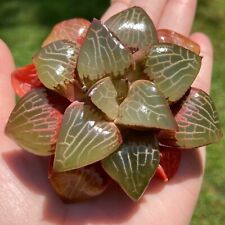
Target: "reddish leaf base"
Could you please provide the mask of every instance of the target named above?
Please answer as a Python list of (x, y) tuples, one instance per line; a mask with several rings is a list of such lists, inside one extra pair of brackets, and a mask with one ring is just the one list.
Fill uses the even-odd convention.
[(160, 163), (156, 171), (156, 176), (160, 178), (165, 182), (166, 182), (174, 176), (178, 169), (180, 164), (181, 158), (181, 150), (177, 148), (172, 147), (160, 146)]
[(187, 37), (186, 37), (181, 34), (175, 32), (175, 31), (165, 29), (161, 29), (157, 31), (158, 35), (159, 42), (164, 43), (170, 43), (178, 45), (188, 49), (194, 52), (199, 55), (200, 51), (200, 46), (196, 43)]
[(100, 164), (101, 163), (96, 163), (77, 169), (58, 173), (53, 170), (53, 157), (51, 157), (49, 164), (48, 177), (51, 184), (56, 193), (60, 196), (65, 203), (71, 203), (86, 200), (92, 198), (101, 194), (105, 191), (108, 186), (110, 182), (109, 176), (105, 173)]
[(51, 32), (45, 40), (42, 45), (42, 47), (47, 45), (57, 40), (68, 40), (73, 42), (81, 46), (83, 43), (88, 29), (90, 25), (90, 23), (88, 20), (80, 18), (73, 18), (75, 19), (71, 19), (63, 21), (59, 23), (54, 26)]
[(35, 88), (38, 88), (43, 86), (39, 79), (38, 78), (34, 64), (30, 64), (23, 67), (17, 69), (12, 73), (11, 77), (12, 81), (12, 85), (17, 95), (20, 97), (24, 96), (26, 94), (30, 91)]

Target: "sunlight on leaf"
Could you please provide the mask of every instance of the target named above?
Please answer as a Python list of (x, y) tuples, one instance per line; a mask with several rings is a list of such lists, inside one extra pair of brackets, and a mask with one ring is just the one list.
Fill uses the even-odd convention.
[(131, 8), (130, 8), (119, 13), (113, 16), (106, 21), (105, 24), (109, 29), (111, 31), (118, 37), (120, 41), (134, 51), (147, 47), (158, 42), (157, 37), (157, 33), (154, 25), (150, 18), (147, 14), (142, 8), (136, 6)]
[(73, 92), (75, 80), (75, 71), (78, 54), (78, 47), (70, 41), (59, 40), (52, 43), (44, 47), (34, 56), (33, 60), (37, 70), (38, 76), (42, 83), (48, 88), (59, 93), (60, 94), (66, 97), (70, 100), (74, 100), (74, 96), (70, 96), (74, 94), (74, 90)]

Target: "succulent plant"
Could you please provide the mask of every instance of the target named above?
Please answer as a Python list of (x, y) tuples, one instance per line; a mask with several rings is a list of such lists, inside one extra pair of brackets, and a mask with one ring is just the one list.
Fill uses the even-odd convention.
[(10, 116), (6, 128), (6, 134), (14, 139), (22, 148), (36, 155), (49, 157), (49, 180), (56, 192), (65, 200), (71, 202), (87, 199), (99, 195), (107, 188), (111, 179), (118, 183), (131, 199), (137, 200), (141, 197), (148, 186), (151, 179), (156, 175), (166, 181), (172, 177), (178, 169), (183, 149), (189, 149), (207, 145), (219, 141), (222, 135), (217, 113), (214, 105), (209, 95), (200, 89), (191, 87), (201, 67), (200, 47), (188, 38), (169, 30), (156, 30), (152, 21), (143, 9), (138, 7), (133, 7), (119, 13), (108, 19), (104, 24), (95, 18), (91, 23), (84, 19), (73, 19), (64, 21), (56, 25), (33, 58), (33, 63), (18, 69), (12, 73), (12, 83), (16, 93), (21, 97)]

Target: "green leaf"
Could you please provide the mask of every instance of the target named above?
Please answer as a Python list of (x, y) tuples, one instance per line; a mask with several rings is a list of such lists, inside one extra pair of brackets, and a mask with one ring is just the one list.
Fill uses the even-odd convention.
[(119, 38), (121, 42), (130, 48), (135, 51), (153, 44), (158, 42), (156, 29), (153, 23), (147, 14), (142, 8), (135, 6), (136, 7), (129, 8), (113, 16), (106, 21), (105, 24), (109, 29), (111, 31)]
[(74, 102), (66, 109), (63, 120), (59, 136), (57, 143), (54, 164), (54, 170), (61, 172), (79, 168), (90, 164), (100, 160), (106, 157), (113, 152), (118, 149), (122, 141), (118, 128), (112, 123), (104, 121), (101, 113), (91, 106), (78, 102)]
[(126, 49), (124, 45), (103, 25), (97, 20), (93, 20), (93, 21), (87, 33), (86, 40), (81, 48), (78, 60), (78, 64), (77, 68), (80, 79), (84, 86), (88, 88), (97, 81), (107, 76), (111, 76), (115, 78), (120, 77), (130, 68), (133, 64), (132, 56), (128, 49)]
[(148, 75), (149, 79), (154, 81), (158, 88), (170, 102), (174, 102), (180, 99), (186, 92), (188, 90), (195, 79), (200, 69), (201, 65), (201, 57), (193, 52), (189, 50), (179, 46), (173, 44), (169, 44), (161, 43), (162, 44), (153, 45), (150, 51), (145, 65), (146, 67), (145, 71)]
[(102, 112), (106, 114), (106, 115), (109, 119), (113, 120), (117, 117), (118, 113), (118, 110), (119, 106), (117, 100), (117, 92), (110, 78), (110, 76), (99, 81), (90, 91), (89, 95), (93, 104), (99, 108)]
[(155, 172), (159, 163), (160, 158), (158, 146), (158, 143), (154, 135), (150, 133), (148, 134), (140, 132), (141, 133), (135, 133), (127, 138), (121, 146), (117, 152), (115, 152), (108, 157), (102, 160), (102, 165), (105, 170), (121, 187), (127, 194), (130, 198), (134, 200), (138, 200), (142, 196)]
[(167, 101), (162, 97), (160, 93), (152, 82), (145, 80), (134, 81), (131, 86), (127, 97), (121, 104), (119, 108), (119, 113), (118, 117), (115, 121), (115, 123), (127, 126), (138, 128), (155, 128), (172, 130), (176, 130), (177, 126), (169, 107)]
[(117, 96), (116, 99), (119, 105), (125, 98), (126, 98), (128, 93), (129, 87), (129, 83), (127, 79), (112, 79), (112, 82), (117, 92)]
[[(62, 118), (62, 113), (51, 101), (52, 98), (44, 88), (35, 89), (30, 92), (23, 97), (22, 97), (13, 110), (9, 118), (6, 128), (6, 134), (15, 140), (17, 143), (19, 145), (26, 150), (34, 154), (43, 156), (47, 155), (51, 155), (55, 149), (56, 140), (58, 135), (59, 128), (61, 124)], [(61, 96), (57, 96), (57, 100), (59, 100)]]
[(109, 178), (102, 168), (100, 164), (92, 164), (92, 165), (77, 169), (64, 172), (57, 173), (50, 168), (49, 174), (48, 178), (53, 188), (56, 192), (64, 201), (69, 202), (73, 202), (82, 201), (99, 195), (106, 190), (109, 183)]
[(44, 47), (34, 56), (33, 60), (36, 67), (38, 76), (41, 81), (47, 88), (57, 92), (71, 100), (74, 100), (74, 94), (75, 78), (74, 80), (75, 74), (74, 75), (78, 54), (78, 48), (75, 43), (69, 41), (61, 40), (53, 42), (48, 45)]
[(172, 108), (178, 125), (178, 132), (169, 132), (161, 131), (159, 137), (160, 142), (167, 145), (172, 146), (177, 146), (185, 148), (194, 148), (204, 146), (213, 143), (218, 142), (222, 137), (222, 133), (216, 109), (209, 95), (199, 89), (193, 88)]

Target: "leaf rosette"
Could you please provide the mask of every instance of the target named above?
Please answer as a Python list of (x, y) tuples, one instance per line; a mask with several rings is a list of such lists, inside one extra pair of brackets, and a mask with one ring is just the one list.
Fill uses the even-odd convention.
[(101, 194), (108, 186), (110, 178), (120, 185), (127, 195), (134, 200), (139, 200), (147, 188), (152, 178), (156, 175), (166, 181), (172, 178), (178, 169), (183, 149), (195, 148), (217, 142), (221, 139), (222, 134), (215, 105), (209, 95), (201, 90), (191, 87), (201, 67), (200, 49), (198, 45), (182, 35), (170, 30), (156, 30), (153, 23), (144, 10), (139, 7), (134, 7), (123, 11), (108, 19), (104, 24), (100, 21), (95, 19), (91, 22), (83, 19), (71, 19), (57, 24), (43, 43), (41, 49), (33, 56), (33, 63), (18, 69), (12, 73), (12, 84), (17, 94), (21, 97), (11, 114), (6, 127), (6, 133), (18, 143), (21, 147), (30, 152), (37, 155), (50, 157), (49, 178), (54, 190), (65, 200), (70, 202), (87, 199)]

